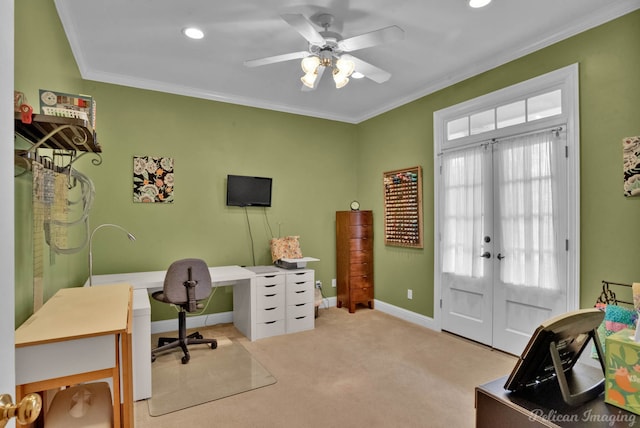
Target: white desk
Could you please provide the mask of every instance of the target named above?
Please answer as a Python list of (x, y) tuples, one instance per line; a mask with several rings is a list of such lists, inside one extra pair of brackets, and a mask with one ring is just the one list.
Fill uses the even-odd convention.
[[(109, 285), (121, 283), (127, 283), (133, 285), (133, 315), (132, 344), (133, 374), (133, 399), (137, 401), (151, 397), (151, 342), (149, 338), (151, 334), (150, 307), (149, 293), (163, 288), (166, 271), (153, 271), (131, 273), (98, 275), (94, 275), (92, 279), (93, 286)], [(233, 320), (234, 324), (248, 339), (252, 341), (258, 338), (255, 323), (255, 295), (255, 273), (239, 266), (209, 267), (213, 286), (234, 286), (234, 299)], [(90, 286), (88, 279), (84, 287)]]
[[(314, 305), (313, 300), (315, 272), (311, 269), (297, 269), (287, 270), (272, 266), (265, 266), (245, 268), (238, 266), (209, 267), (213, 287), (233, 285), (233, 322), (236, 328), (251, 341), (275, 335), (291, 333), (314, 328)], [(166, 271), (154, 271), (93, 276), (92, 282), (93, 286), (127, 283), (133, 285), (133, 331), (132, 335), (133, 377), (133, 395), (135, 401), (151, 397), (151, 350), (150, 303), (148, 293), (163, 288)]]
[[(233, 318), (234, 324), (251, 342), (257, 338), (254, 326), (255, 309), (251, 303), (255, 300), (255, 289), (254, 282), (256, 274), (250, 270), (237, 266), (209, 267), (213, 287), (234, 285), (234, 303)], [(141, 309), (145, 307), (144, 302), (145, 297), (147, 303), (146, 307), (149, 307), (148, 293), (162, 289), (167, 271), (153, 271), (145, 272), (99, 275), (94, 275), (92, 280), (93, 286), (120, 283), (128, 283), (134, 286), (134, 311), (137, 301)], [(145, 293), (135, 291), (143, 288)], [(89, 284), (88, 279), (85, 286)]]

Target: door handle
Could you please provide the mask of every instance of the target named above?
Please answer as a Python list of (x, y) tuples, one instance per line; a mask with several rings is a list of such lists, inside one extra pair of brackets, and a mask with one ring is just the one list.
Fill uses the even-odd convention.
[(35, 421), (38, 417), (42, 408), (42, 400), (39, 394), (31, 393), (25, 396), (18, 405), (13, 404), (11, 396), (8, 394), (4, 394), (0, 395), (0, 413), (1, 417), (0, 422), (0, 428), (5, 427), (7, 423), (12, 417), (16, 417), (17, 421), (21, 424), (29, 424)]
[(500, 252), (497, 256), (498, 259), (501, 260), (505, 258), (505, 256), (503, 256)]
[(480, 257), (489, 259), (490, 257), (491, 259), (491, 253), (487, 251), (485, 251)]

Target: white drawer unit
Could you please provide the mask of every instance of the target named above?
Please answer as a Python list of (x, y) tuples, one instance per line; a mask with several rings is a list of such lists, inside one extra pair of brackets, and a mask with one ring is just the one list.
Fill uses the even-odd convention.
[(264, 338), (285, 333), (285, 313), (286, 309), (285, 302), (285, 276), (279, 272), (260, 275), (256, 279), (256, 318), (257, 338)]
[(314, 304), (314, 270), (302, 270), (290, 271), (286, 276), (286, 332), (289, 333), (313, 329), (315, 320), (314, 313), (315, 309)]
[(289, 333), (313, 329), (315, 320), (315, 307), (313, 302), (310, 302), (287, 306), (286, 332)]
[(315, 271), (311, 269), (300, 269), (290, 270), (274, 267), (266, 267), (248, 268), (257, 273), (255, 281), (256, 288), (255, 299), (255, 321), (256, 339), (313, 329), (315, 321), (314, 290)]
[(260, 322), (256, 323), (256, 336), (258, 339), (263, 338), (279, 335), (285, 334), (286, 331), (285, 326), (285, 320), (278, 320), (276, 321), (272, 321), (260, 323)]

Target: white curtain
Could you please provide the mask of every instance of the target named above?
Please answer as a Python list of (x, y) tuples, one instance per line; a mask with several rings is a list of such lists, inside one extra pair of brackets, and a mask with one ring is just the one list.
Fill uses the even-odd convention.
[(500, 262), (500, 278), (503, 283), (551, 289), (559, 289), (557, 258), (557, 220), (554, 213), (554, 200), (557, 196), (553, 138), (555, 133), (548, 131), (511, 138), (499, 142), (494, 158), (498, 167), (499, 211), (499, 222), (501, 246), (500, 251), (505, 258)]
[(483, 168), (484, 148), (478, 146), (471, 148), (442, 154), (442, 166), (444, 217), (442, 244), (442, 254), (443, 272), (468, 277), (480, 277), (484, 276), (482, 259), (479, 252), (481, 247), (483, 234), (484, 204), (483, 180), (484, 172)]

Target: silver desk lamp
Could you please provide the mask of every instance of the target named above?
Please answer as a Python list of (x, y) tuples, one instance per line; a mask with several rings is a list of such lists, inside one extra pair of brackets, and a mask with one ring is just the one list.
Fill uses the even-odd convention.
[(106, 224), (102, 224), (96, 227), (92, 232), (90, 236), (89, 243), (89, 286), (92, 286), (93, 264), (92, 247), (92, 243), (94, 235), (96, 231), (104, 227), (113, 227), (121, 230), (127, 234), (129, 240), (134, 241), (136, 240), (135, 236), (130, 233), (125, 229), (117, 224), (112, 224), (108, 223)]

